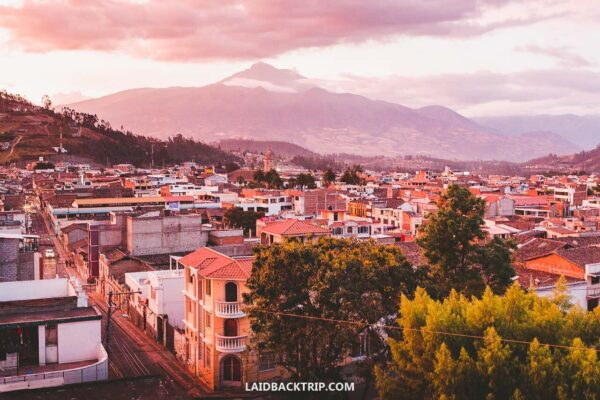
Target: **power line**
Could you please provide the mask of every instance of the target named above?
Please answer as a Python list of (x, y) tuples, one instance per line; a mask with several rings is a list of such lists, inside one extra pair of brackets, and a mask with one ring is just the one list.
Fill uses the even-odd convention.
[[(350, 325), (363, 326), (374, 325), (363, 321), (354, 321), (314, 316), (264, 310), (252, 309), (252, 311), (286, 317), (298, 318), (310, 320), (316, 320), (320, 321), (345, 324)], [(376, 324), (378, 328), (384, 328), (392, 330), (421, 332), (421, 333), (442, 335), (484, 340), (485, 336), (460, 333), (435, 330), (420, 328), (413, 328), (380, 324)], [(546, 343), (539, 343), (543, 346), (572, 350), (592, 350), (598, 352), (600, 350), (593, 347), (580, 347), (565, 345)], [(500, 337), (500, 341), (508, 343), (531, 345), (531, 341), (520, 340), (516, 339), (509, 339)]]

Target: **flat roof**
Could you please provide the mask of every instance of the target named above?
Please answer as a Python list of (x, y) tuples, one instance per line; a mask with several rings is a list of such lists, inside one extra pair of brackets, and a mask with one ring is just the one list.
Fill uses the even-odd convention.
[(20, 313), (4, 315), (0, 315), (0, 329), (27, 326), (35, 326), (50, 323), (58, 323), (73, 322), (93, 320), (101, 320), (102, 316), (94, 307), (79, 307), (70, 309), (50, 311), (43, 311), (28, 313)]

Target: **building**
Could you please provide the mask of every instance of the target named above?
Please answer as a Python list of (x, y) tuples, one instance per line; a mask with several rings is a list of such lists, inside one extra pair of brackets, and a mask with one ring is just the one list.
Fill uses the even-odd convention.
[(95, 308), (88, 306), (87, 298), (79, 283), (65, 279), (29, 281), (0, 283), (0, 393), (7, 391), (46, 387), (108, 379), (108, 356), (101, 342), (101, 326), (102, 316)]
[(250, 322), (244, 310), (242, 295), (248, 290), (245, 284), (251, 273), (253, 259), (249, 257), (234, 258), (226, 256), (209, 248), (204, 247), (177, 260), (178, 264), (185, 269), (185, 288), (183, 292), (185, 297), (185, 348), (182, 357), (187, 367), (212, 389), (220, 389), (228, 387), (241, 387), (245, 382), (264, 381), (282, 378), (282, 371), (275, 366), (273, 353), (266, 350), (250, 350), (248, 346), (251, 332)]
[(324, 236), (330, 236), (330, 230), (315, 224), (309, 221), (294, 219), (283, 220), (273, 222), (257, 220), (257, 236), (260, 237), (261, 244), (267, 245), (277, 243), (283, 243), (288, 240), (292, 239), (299, 240), (303, 242), (307, 240), (314, 240)]
[(39, 236), (33, 235), (26, 235), (18, 233), (0, 233), (0, 282), (13, 281), (26, 281), (43, 278), (42, 265), (42, 259), (39, 250)]
[(133, 321), (151, 337), (172, 351), (174, 347), (173, 343), (174, 335), (173, 329), (184, 329), (184, 297), (182, 293), (184, 289), (184, 269), (170, 269), (168, 270), (132, 272), (133, 273), (125, 273), (125, 284), (130, 291), (142, 292), (133, 294), (129, 303), (129, 314)]

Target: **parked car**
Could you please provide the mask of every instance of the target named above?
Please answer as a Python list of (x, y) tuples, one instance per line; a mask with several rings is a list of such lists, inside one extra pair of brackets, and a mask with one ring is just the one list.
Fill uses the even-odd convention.
[(56, 255), (54, 249), (49, 248), (44, 251), (44, 256), (47, 258), (54, 258)]

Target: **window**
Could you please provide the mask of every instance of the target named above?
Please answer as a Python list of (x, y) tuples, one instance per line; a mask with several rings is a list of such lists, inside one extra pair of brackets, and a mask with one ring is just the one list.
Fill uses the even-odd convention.
[(352, 233), (352, 227), (347, 227), (347, 233), (350, 234)]
[(233, 282), (227, 282), (225, 286), (225, 301), (228, 302), (237, 302), (237, 284)]
[(46, 331), (45, 329), (46, 337), (46, 344), (58, 344), (57, 329), (57, 325), (55, 324), (51, 324), (46, 326)]
[(599, 284), (600, 282), (600, 276), (592, 276), (591, 279), (591, 284)]
[(153, 286), (151, 289), (151, 299), (156, 300), (156, 290)]
[(205, 326), (208, 328), (212, 327), (211, 326), (211, 314), (207, 312), (205, 315)]
[(259, 354), (259, 371), (263, 372), (266, 371), (273, 370), (275, 367), (275, 354), (271, 351), (261, 351)]
[(210, 296), (211, 294), (211, 281), (212, 280), (208, 279), (206, 281), (206, 295)]

